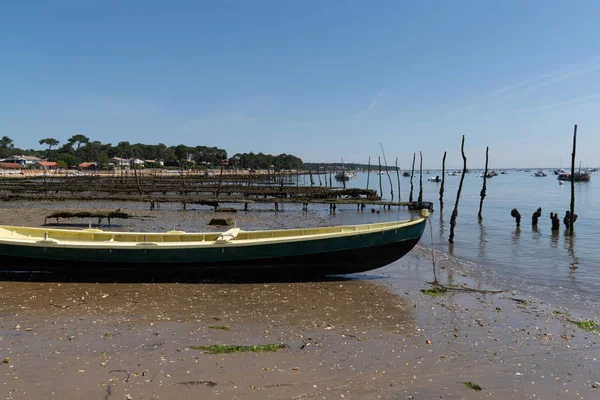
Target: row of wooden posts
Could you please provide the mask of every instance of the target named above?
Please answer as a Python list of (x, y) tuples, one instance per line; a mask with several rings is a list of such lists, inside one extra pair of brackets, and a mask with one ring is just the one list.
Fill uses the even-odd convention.
[[(567, 230), (567, 235), (573, 235), (576, 216), (574, 208), (575, 200), (575, 191), (574, 187), (575, 171), (576, 148), (577, 124), (574, 127), (571, 163), (571, 194), (569, 218), (569, 222)], [(456, 221), (458, 214), (458, 209), (459, 201), (465, 174), (467, 169), (467, 159), (464, 152), (464, 146), (465, 138), (463, 134), (462, 140), (461, 151), (463, 162), (463, 169), (457, 193), (454, 209), (451, 216), (449, 242), (454, 244), (454, 229), (456, 225)], [(479, 221), (483, 220), (482, 213), (483, 202), (486, 196), (486, 185), (488, 170), (489, 147), (486, 147), (486, 158), (482, 189), (480, 193), (480, 202), (478, 214)], [(446, 152), (444, 152), (442, 167), (442, 184), (440, 190), (440, 209), (443, 209), (443, 193), (444, 173)], [(414, 157), (413, 159), (413, 167), (414, 165)]]
[[(450, 229), (449, 242), (453, 243), (459, 203), (462, 187), (467, 170), (467, 158), (464, 151), (465, 137), (463, 134), (461, 145), (461, 153), (463, 161), (463, 168), (453, 210), (450, 221)], [(572, 159), (571, 168), (571, 189), (570, 220), (568, 232), (572, 236), (574, 228), (574, 201), (575, 193), (574, 188), (575, 166), (576, 147), (577, 125), (574, 126)], [(483, 203), (486, 196), (486, 188), (488, 169), (489, 147), (486, 147), (486, 159), (483, 180), (483, 185), (480, 194), (480, 201), (478, 215), (478, 220), (482, 220), (482, 213)], [(442, 211), (444, 204), (443, 198), (444, 194), (446, 152), (444, 152), (442, 163), (442, 175), (439, 193), (440, 211)], [(423, 157), (421, 151), (419, 168), (420, 172), (419, 187), (417, 202), (422, 204), (423, 196)], [(410, 179), (410, 189), (408, 202), (413, 204), (413, 196), (414, 186), (413, 181), (415, 169), (416, 153), (414, 153), (413, 158)], [(394, 190), (384, 150), (380, 142), (386, 174), (390, 183), (391, 195), (391, 201), (394, 202)], [(383, 197), (382, 180), (382, 170), (381, 157), (378, 157), (379, 185), (379, 189), (380, 197)], [(398, 194), (398, 201), (401, 202), (400, 191), (400, 171), (398, 167), (398, 159), (396, 156), (395, 168), (397, 176)], [(134, 176), (139, 194), (143, 196), (143, 191), (141, 186), (140, 177), (134, 168)], [(223, 176), (223, 167), (221, 166), (218, 183), (218, 187), (216, 191), (216, 198), (220, 193)], [(371, 159), (369, 156), (368, 166), (367, 185), (366, 189), (369, 189), (369, 182), (371, 166)], [(186, 187), (185, 176), (182, 170), (181, 177), (183, 187)], [(313, 177), (312, 171), (309, 171), (311, 186), (315, 184)], [(332, 174), (329, 170), (329, 186), (332, 187)], [(284, 183), (284, 176), (280, 176), (281, 180), (280, 184), (283, 189)], [(319, 184), (322, 185), (320, 173), (318, 174)], [(327, 185), (327, 173), (325, 176), (325, 185)], [(298, 172), (297, 174), (297, 185), (299, 180)], [(44, 183), (46, 186), (46, 180), (44, 176)], [(248, 180), (248, 186), (252, 182)], [(345, 189), (345, 181), (342, 181)]]
[[(465, 136), (463, 134), (461, 145), (461, 154), (463, 161), (463, 168), (454, 206), (450, 221), (450, 228), (449, 243), (454, 243), (456, 221), (458, 216), (458, 210), (459, 202), (465, 175), (467, 171), (467, 158), (464, 151)], [(571, 163), (571, 184), (570, 219), (567, 231), (570, 236), (574, 231), (575, 214), (574, 210), (575, 198), (574, 182), (575, 170), (577, 124), (574, 127), (572, 156)], [(484, 200), (486, 196), (489, 154), (489, 147), (486, 147), (486, 157), (482, 188), (480, 194), (480, 201), (478, 213), (478, 220), (482, 221), (483, 217), (482, 212)], [(442, 163), (442, 178), (439, 193), (440, 213), (443, 209), (444, 204), (443, 200), (445, 177), (445, 164), (447, 152), (444, 152)], [(416, 157), (414, 152), (411, 172), (410, 183), (409, 202), (413, 203), (413, 181)], [(418, 202), (422, 202), (423, 186), (422, 175), (422, 167), (423, 159), (421, 151), (420, 154), (420, 166), (419, 164), (420, 176)], [(386, 172), (390, 180), (391, 194), (392, 202), (394, 197), (393, 188), (386, 161)], [(381, 161), (379, 157), (379, 178), (380, 192), (382, 195), (381, 174)], [(400, 185), (399, 172), (396, 159), (396, 172), (398, 175), (398, 196), (400, 201)], [(367, 179), (367, 190), (369, 185), (369, 176)], [(370, 171), (370, 157), (369, 159), (369, 173)], [(384, 159), (385, 162), (385, 153), (383, 153)]]
[[(461, 144), (461, 154), (463, 161), (463, 168), (460, 180), (453, 211), (451, 215), (449, 242), (454, 243), (456, 221), (458, 216), (458, 209), (460, 197), (465, 176), (467, 172), (467, 158), (464, 151), (465, 137), (463, 134)], [(571, 168), (571, 187), (570, 220), (568, 232), (572, 236), (574, 228), (574, 210), (575, 194), (574, 187), (575, 165), (576, 147), (577, 125), (574, 126), (572, 159)], [(480, 201), (478, 213), (479, 222), (483, 219), (482, 212), (484, 200), (486, 196), (486, 189), (488, 171), (489, 147), (486, 147), (486, 158), (482, 189), (480, 193)], [(442, 163), (442, 178), (439, 192), (440, 212), (442, 211), (444, 204), (443, 199), (444, 193), (446, 152), (444, 152)], [(417, 202), (421, 204), (423, 195), (423, 158), (421, 151), (419, 169), (420, 173), (419, 184), (419, 191)], [(394, 190), (383, 146), (380, 142), (385, 167), (385, 171), (390, 184), (391, 196), (392, 203), (394, 199)], [(414, 153), (413, 157), (410, 180), (409, 203), (413, 203), (413, 192), (414, 188), (413, 181), (415, 169), (416, 153)], [(379, 189), (380, 197), (383, 197), (382, 180), (382, 170), (381, 157), (378, 157), (379, 185)], [(395, 169), (397, 174), (398, 194), (398, 201), (401, 202), (400, 191), (400, 171), (398, 167), (398, 158), (396, 157)], [(366, 189), (369, 190), (369, 183), (371, 164), (371, 159), (369, 156), (368, 166), (367, 185)], [(315, 184), (312, 173), (309, 169), (309, 173), (311, 186)], [(329, 175), (329, 185), (332, 186), (332, 175), (330, 170)], [(320, 186), (322, 184), (320, 174), (318, 174)], [(139, 178), (136, 173), (136, 178), (139, 188)], [(222, 169), (219, 179), (221, 181), (222, 173)], [(345, 180), (342, 180), (345, 189)], [(283, 186), (283, 179), (280, 184)]]

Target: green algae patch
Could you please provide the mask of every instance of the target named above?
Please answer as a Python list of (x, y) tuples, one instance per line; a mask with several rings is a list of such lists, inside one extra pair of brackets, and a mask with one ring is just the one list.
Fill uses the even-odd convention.
[(230, 326), (208, 326), (209, 329), (213, 329), (218, 330), (228, 331), (230, 330)]
[(584, 321), (571, 320), (569, 321), (573, 323), (576, 325), (580, 328), (588, 332), (598, 333), (600, 329), (600, 325), (599, 325), (594, 321), (590, 320)]
[(290, 347), (284, 344), (275, 344), (257, 345), (247, 346), (231, 345), (227, 345), (215, 344), (217, 345), (205, 346), (189, 346), (190, 349), (202, 351), (209, 354), (226, 354), (230, 353), (251, 352), (274, 352), (280, 349)]
[(464, 386), (475, 391), (481, 391), (482, 389), (479, 385), (473, 382), (469, 381), (465, 382), (463, 382)]
[(447, 289), (443, 287), (435, 287), (431, 289), (425, 289), (421, 290), (422, 293), (430, 296), (435, 297), (443, 293), (447, 293)]

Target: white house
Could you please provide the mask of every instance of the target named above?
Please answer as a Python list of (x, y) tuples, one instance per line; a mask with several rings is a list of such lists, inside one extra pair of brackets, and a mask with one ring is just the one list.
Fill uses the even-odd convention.
[(14, 156), (9, 157), (4, 160), (3, 163), (15, 163), (19, 164), (23, 166), (32, 165), (38, 162), (43, 161), (39, 158), (34, 156), (27, 156), (23, 155), (19, 156), (18, 155), (14, 155)]
[(113, 165), (115, 169), (129, 169), (130, 167), (130, 159), (120, 158), (118, 157), (114, 157), (109, 160), (112, 165)]
[(145, 165), (151, 168), (164, 167), (164, 161), (160, 160), (145, 160)]
[(134, 158), (132, 159), (128, 158), (124, 158), (114, 157), (109, 160), (110, 162), (109, 166), (110, 165), (112, 164), (113, 168), (118, 169), (130, 169), (132, 165), (136, 165), (135, 166), (140, 168), (144, 166), (145, 162), (145, 161), (140, 159)]

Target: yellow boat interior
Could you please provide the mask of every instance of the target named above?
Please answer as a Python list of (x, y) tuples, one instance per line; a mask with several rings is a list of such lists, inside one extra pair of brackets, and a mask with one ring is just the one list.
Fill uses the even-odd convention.
[(150, 243), (154, 244), (165, 243), (180, 243), (201, 242), (226, 243), (234, 240), (237, 242), (270, 239), (302, 239), (308, 236), (315, 237), (340, 236), (406, 227), (421, 222), (423, 218), (412, 219), (414, 220), (368, 224), (298, 229), (254, 231), (244, 231), (238, 228), (233, 228), (223, 232), (206, 232), (200, 233), (186, 232), (174, 230), (166, 232), (123, 232), (105, 231), (98, 229), (73, 230), (10, 226), (0, 226), (0, 242), (23, 243), (56, 243), (60, 242), (81, 243)]

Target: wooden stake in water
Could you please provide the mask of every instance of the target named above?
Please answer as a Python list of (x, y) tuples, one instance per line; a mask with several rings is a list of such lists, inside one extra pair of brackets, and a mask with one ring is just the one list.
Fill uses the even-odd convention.
[(445, 166), (446, 154), (446, 150), (444, 153), (442, 164), (442, 178), (441, 185), (439, 193), (440, 195), (439, 199), (440, 203), (440, 212), (443, 208), (443, 196), (444, 192), (445, 176)]
[(416, 153), (413, 153), (413, 158), (411, 174), (410, 181), (411, 188), (410, 189), (409, 198), (409, 202), (412, 203), (413, 199), (413, 182), (414, 172), (414, 168), (416, 157)]
[[(216, 197), (218, 197), (220, 192), (221, 188), (223, 173), (223, 164), (221, 163), (219, 178), (217, 191), (216, 192)], [(182, 174), (182, 180), (183, 178), (183, 172)], [(185, 186), (185, 181), (184, 184)]]
[(418, 201), (420, 203), (422, 203), (423, 193), (423, 170), (422, 168), (423, 164), (423, 160), (422, 153), (420, 150), (420, 181)]
[(395, 200), (394, 199), (394, 195), (393, 186), (390, 175), (384, 150), (381, 142), (380, 141), (381, 150), (382, 148), (382, 153), (386, 170), (386, 174), (388, 178), (390, 184), (391, 196), (391, 201)]
[(486, 185), (488, 170), (488, 157), (489, 147), (486, 146), (486, 160), (484, 173), (483, 180), (483, 185), (480, 194), (481, 198), (479, 207), (478, 216), (479, 221), (483, 220), (482, 219), (482, 207), (484, 199), (486, 196)]
[(343, 186), (344, 189), (346, 189), (345, 176), (345, 170), (343, 158), (342, 159), (342, 170), (341, 174)]
[(436, 272), (435, 257), (434, 245), (433, 230), (431, 220), (432, 219), (428, 218), (429, 220), (430, 232), (431, 242), (431, 246), (432, 260), (433, 268), (434, 280), (432, 283), (433, 285), (437, 285), (439, 284), (437, 278)]
[(380, 158), (382, 158), (378, 156), (378, 162), (379, 170), (378, 168), (379, 174), (379, 181), (380, 193), (380, 197), (381, 199), (383, 195), (382, 191), (382, 187), (381, 170), (381, 165)]
[(463, 160), (463, 173), (462, 173), (457, 193), (455, 205), (451, 217), (450, 226), (450, 230), (449, 243), (454, 244), (454, 229), (456, 224), (456, 220), (458, 215), (458, 209), (459, 201), (463, 183), (467, 168), (467, 159), (464, 152), (464, 148), (465, 136), (463, 135), (462, 137), (461, 152)]
[(398, 201), (401, 202), (400, 182), (399, 170), (398, 165), (398, 157), (396, 157), (395, 166), (397, 175), (398, 193)]
[(571, 172), (571, 197), (570, 208), (569, 235), (573, 235), (574, 231), (574, 221), (575, 223), (574, 217), (575, 195), (574, 180), (575, 170), (576, 148), (577, 125), (574, 126), (573, 143), (572, 157)]
[(366, 190), (370, 189), (369, 188), (370, 169), (370, 156), (368, 160), (367, 178)]

